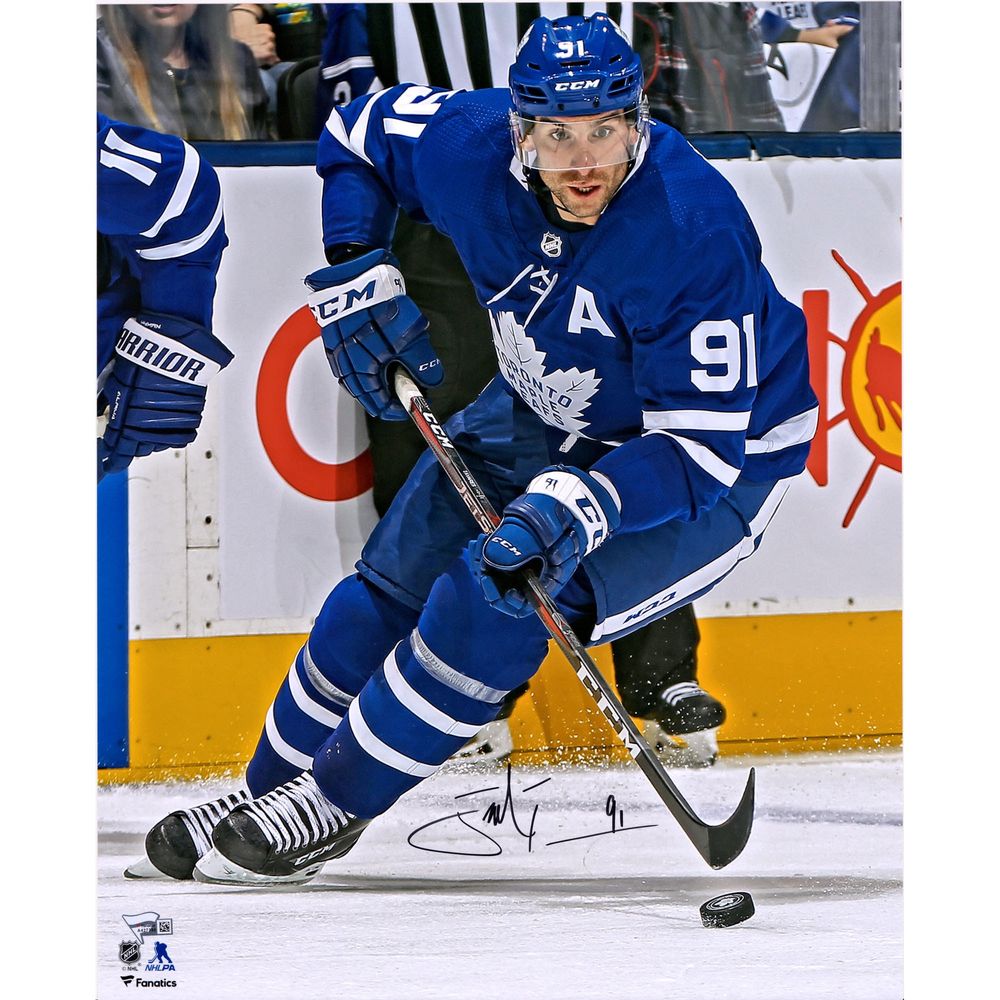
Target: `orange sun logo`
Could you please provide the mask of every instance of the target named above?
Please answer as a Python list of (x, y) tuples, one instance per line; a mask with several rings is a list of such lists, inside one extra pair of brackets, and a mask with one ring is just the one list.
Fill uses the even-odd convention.
[[(848, 527), (871, 486), (878, 469), (883, 466), (898, 472), (902, 472), (902, 312), (901, 281), (873, 294), (859, 275), (834, 249), (831, 254), (866, 302), (845, 341), (829, 331), (829, 291), (809, 290), (803, 294), (803, 309), (807, 317), (811, 378), (820, 403), (819, 426), (806, 467), (820, 487), (829, 484), (827, 433), (846, 419), (858, 440), (874, 457), (844, 517), (843, 527)], [(831, 341), (841, 347), (845, 354), (841, 377), (842, 411), (829, 417), (827, 346)]]

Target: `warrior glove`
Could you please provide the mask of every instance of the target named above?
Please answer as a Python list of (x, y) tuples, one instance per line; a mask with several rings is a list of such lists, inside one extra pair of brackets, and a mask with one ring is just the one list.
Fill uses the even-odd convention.
[(126, 321), (115, 344), (115, 355), (98, 396), (99, 411), (107, 413), (107, 424), (98, 444), (98, 476), (125, 469), (134, 458), (170, 448), (182, 448), (194, 440), (201, 421), (209, 380), (232, 361), (234, 355), (208, 329), (183, 318), (158, 313), (142, 313)]
[(486, 600), (498, 610), (517, 618), (530, 614), (533, 609), (525, 595), (520, 571), (531, 569), (537, 572), (541, 585), (554, 597), (572, 577), (582, 559), (606, 541), (620, 524), (620, 501), (610, 481), (600, 474), (594, 475), (572, 467), (555, 466), (542, 470), (529, 484), (525, 492), (506, 507), (501, 521), (491, 534), (479, 536), (474, 551), (474, 563)]
[(371, 416), (389, 420), (405, 420), (407, 415), (389, 381), (389, 368), (396, 363), (401, 364), (416, 382), (425, 387), (438, 386), (443, 378), (443, 369), (427, 335), (428, 322), (416, 305), (405, 293), (405, 285), (395, 257), (387, 250), (374, 250), (359, 257), (315, 271), (304, 279), (311, 292), (307, 303), (320, 327), (329, 364), (339, 383), (356, 398)]

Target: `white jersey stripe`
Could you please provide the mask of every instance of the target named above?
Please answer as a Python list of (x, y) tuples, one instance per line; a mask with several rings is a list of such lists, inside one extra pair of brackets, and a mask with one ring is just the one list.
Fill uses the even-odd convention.
[(667, 431), (654, 431), (650, 433), (661, 433), (677, 442), (692, 460), (711, 476), (727, 486), (732, 486), (740, 475), (740, 469), (732, 466), (725, 462), (713, 451), (704, 445), (683, 436)]
[(431, 727), (447, 735), (463, 736), (467, 738), (475, 735), (481, 727), (464, 723), (456, 720), (440, 710), (412, 688), (400, 671), (393, 650), (389, 654), (383, 664), (384, 675), (390, 689), (403, 706)]
[(748, 428), (751, 415), (750, 411), (671, 410), (667, 411), (643, 411), (643, 422), (645, 430), (699, 430), (744, 431)]
[(222, 221), (223, 215), (223, 206), (221, 196), (212, 219), (206, 228), (200, 234), (187, 240), (138, 251), (138, 255), (144, 259), (155, 260), (178, 258), (194, 252), (204, 246), (215, 233)]
[(426, 127), (426, 122), (408, 122), (400, 119), (386, 118), (383, 121), (384, 130), (386, 135), (400, 135), (412, 138), (416, 138), (420, 136)]
[(402, 773), (424, 777), (428, 777), (436, 772), (440, 765), (432, 766), (412, 759), (400, 753), (380, 740), (370, 729), (360, 709), (359, 699), (355, 699), (348, 711), (348, 720), (355, 738), (363, 750), (376, 760)]
[(172, 219), (181, 215), (187, 206), (198, 175), (200, 164), (200, 157), (197, 151), (188, 143), (184, 141), (184, 160), (180, 177), (168, 202), (162, 214), (152, 227), (140, 235), (151, 239), (155, 238), (164, 224)]
[(312, 657), (307, 640), (302, 649), (302, 663), (309, 681), (320, 694), (344, 707), (348, 707), (354, 696), (347, 693), (334, 684), (320, 671)]
[(133, 160), (107, 151), (102, 149), (100, 155), (100, 164), (111, 169), (118, 169), (128, 174), (147, 187), (153, 183), (156, 177), (156, 171), (142, 164), (137, 163)]
[(335, 65), (326, 67), (322, 69), (322, 75), (324, 79), (330, 79), (340, 74), (354, 69), (374, 67), (373, 59), (369, 56), (355, 56), (347, 59)]
[(334, 730), (342, 720), (342, 716), (335, 714), (311, 698), (305, 689), (298, 673), (297, 663), (293, 662), (288, 677), (290, 691), (297, 707), (306, 715), (318, 722)]
[(158, 151), (138, 146), (123, 139), (110, 127), (103, 144), (106, 148), (127, 154), (131, 156), (150, 161), (158, 164), (162, 162), (162, 154)]
[(751, 534), (704, 566), (668, 587), (655, 593), (636, 605), (597, 623), (591, 635), (591, 641), (595, 642), (616, 634), (626, 627), (635, 626), (651, 618), (662, 616), (665, 611), (684, 603), (688, 599), (726, 576), (737, 563), (753, 553), (755, 540), (762, 534), (795, 477), (778, 481), (749, 525)]
[(265, 723), (265, 731), (272, 748), (278, 755), (291, 764), (304, 770), (312, 767), (312, 758), (295, 749), (282, 738), (275, 723), (272, 704), (268, 710)]
[(746, 454), (767, 453), (805, 443), (811, 440), (817, 429), (819, 407), (815, 407), (774, 427), (760, 438), (746, 441)]
[(429, 648), (418, 630), (414, 627), (410, 637), (411, 647), (417, 660), (426, 671), (439, 682), (475, 700), (496, 704), (503, 700), (509, 691), (493, 688), (458, 671), (443, 661)]
[(383, 90), (372, 97), (365, 105), (361, 113), (350, 132), (350, 147), (368, 163), (373, 165), (365, 150), (365, 144), (370, 116), (375, 105), (387, 91)]

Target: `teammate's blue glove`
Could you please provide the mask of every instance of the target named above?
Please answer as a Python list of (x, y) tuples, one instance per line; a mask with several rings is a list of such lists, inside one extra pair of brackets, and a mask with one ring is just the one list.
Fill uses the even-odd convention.
[(98, 440), (98, 476), (126, 468), (134, 458), (170, 448), (181, 448), (194, 440), (201, 421), (209, 380), (232, 361), (233, 354), (204, 327), (179, 317), (153, 313), (143, 313), (126, 321), (115, 345), (116, 355), (100, 393), (99, 403), (107, 402), (107, 424), (102, 438)]
[(606, 541), (620, 523), (620, 500), (605, 476), (596, 476), (572, 467), (554, 466), (539, 473), (523, 493), (505, 508), (501, 522), (491, 534), (478, 538), (474, 551), (474, 565), (487, 601), (498, 610), (517, 618), (526, 616), (533, 610), (524, 593), (518, 571), (528, 568), (535, 570), (543, 587), (553, 596), (566, 585), (584, 557)]
[(428, 322), (416, 305), (405, 293), (405, 285), (395, 257), (387, 250), (374, 250), (359, 257), (318, 270), (307, 276), (305, 282), (312, 292), (307, 302), (320, 328), (329, 363), (337, 379), (361, 404), (370, 415), (389, 420), (405, 420), (407, 415), (388, 380), (388, 368), (396, 362), (404, 366), (415, 381), (426, 387), (438, 386), (443, 378), (443, 369), (427, 335)]

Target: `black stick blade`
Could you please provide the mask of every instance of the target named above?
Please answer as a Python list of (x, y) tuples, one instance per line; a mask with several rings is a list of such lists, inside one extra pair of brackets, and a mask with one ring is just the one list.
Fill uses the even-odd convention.
[(738, 857), (746, 845), (751, 832), (754, 814), (755, 770), (751, 767), (741, 801), (731, 816), (721, 824), (705, 827), (706, 838), (703, 846), (696, 844), (702, 856), (713, 869), (718, 869), (726, 866)]

